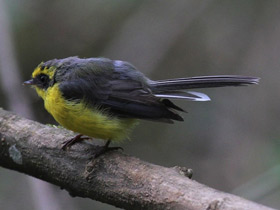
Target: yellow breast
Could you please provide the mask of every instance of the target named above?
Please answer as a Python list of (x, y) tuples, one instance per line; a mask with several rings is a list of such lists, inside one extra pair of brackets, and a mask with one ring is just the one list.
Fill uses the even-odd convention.
[(64, 99), (59, 89), (58, 84), (53, 85), (55, 86), (49, 88), (45, 93), (38, 92), (38, 90), (36, 89), (38, 93), (44, 100), (45, 107), (50, 114), (54, 117), (56, 121), (64, 127), (68, 129), (91, 137), (103, 139), (108, 140), (121, 140), (127, 138), (132, 128), (137, 124), (137, 120), (133, 119), (123, 119), (112, 116), (105, 112), (100, 110), (97, 108), (85, 106), (85, 103), (76, 103), (72, 101), (68, 101)]

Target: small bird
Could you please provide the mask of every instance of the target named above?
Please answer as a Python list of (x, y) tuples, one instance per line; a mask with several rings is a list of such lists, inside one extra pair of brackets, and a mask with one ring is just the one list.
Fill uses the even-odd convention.
[(54, 118), (59, 124), (68, 129), (80, 134), (64, 143), (62, 149), (65, 150), (77, 142), (91, 138), (96, 138), (108, 141), (95, 156), (98, 156), (109, 150), (114, 150), (120, 147), (109, 147), (110, 141), (119, 141), (127, 138), (132, 129), (137, 125), (139, 119), (170, 123), (174, 121), (183, 121), (183, 118), (176, 112), (183, 112), (184, 110), (173, 103), (169, 99), (182, 99), (192, 101), (210, 101), (209, 97), (202, 93), (191, 91), (185, 91), (190, 89), (229, 86), (240, 86), (254, 84), (258, 84), (259, 78), (254, 77), (230, 75), (206, 76), (160, 80), (152, 80), (148, 78), (131, 64), (127, 62), (118, 60), (112, 60), (105, 58), (86, 58), (70, 57), (62, 59), (55, 59), (40, 63), (33, 72), (31, 80), (25, 81), (23, 85), (30, 85), (35, 88), (37, 93), (44, 101), (44, 105), (46, 109)]

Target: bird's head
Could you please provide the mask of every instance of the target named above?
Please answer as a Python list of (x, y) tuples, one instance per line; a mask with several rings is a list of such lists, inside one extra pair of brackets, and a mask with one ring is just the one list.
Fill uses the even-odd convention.
[(30, 85), (35, 88), (38, 95), (44, 99), (49, 87), (53, 86), (53, 85), (55, 82), (54, 75), (55, 77), (56, 68), (57, 70), (56, 66), (50, 66), (45, 64), (47, 63), (42, 62), (35, 68), (32, 74), (32, 78), (29, 80), (24, 82), (23, 84), (26, 85)]

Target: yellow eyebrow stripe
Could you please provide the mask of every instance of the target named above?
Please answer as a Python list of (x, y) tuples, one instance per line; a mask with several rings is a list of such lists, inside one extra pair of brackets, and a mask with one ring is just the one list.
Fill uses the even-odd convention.
[(56, 67), (52, 67), (48, 68), (46, 65), (43, 69), (42, 67), (44, 63), (43, 62), (39, 64), (35, 69), (32, 74), (32, 78), (34, 78), (40, 74), (44, 74), (48, 75), (50, 79), (52, 79), (54, 75), (55, 71), (54, 72), (55, 68)]

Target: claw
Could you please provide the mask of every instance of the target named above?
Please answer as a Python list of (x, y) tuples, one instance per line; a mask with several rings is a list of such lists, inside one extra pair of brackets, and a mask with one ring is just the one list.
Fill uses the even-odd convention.
[(72, 138), (71, 139), (64, 142), (63, 141), (63, 145), (61, 149), (65, 151), (66, 150), (71, 148), (71, 146), (78, 142), (85, 140), (91, 139), (90, 137), (84, 136), (83, 138), (83, 134), (80, 134)]
[[(109, 147), (109, 145), (111, 142), (111, 140), (109, 140), (104, 144), (106, 145), (97, 148), (93, 158), (94, 159), (110, 151), (121, 150), (123, 151), (124, 149), (121, 147)], [(83, 138), (83, 134), (80, 134), (76, 136), (67, 141), (63, 142), (63, 145), (61, 149), (65, 151), (65, 150), (70, 149), (72, 145), (76, 144), (76, 143), (84, 140), (91, 139), (90, 137), (84, 136)]]
[(111, 140), (108, 140), (104, 146), (100, 147), (99, 148), (95, 153), (93, 159), (94, 159), (102, 155), (103, 154), (104, 154), (110, 151), (121, 150), (123, 151), (124, 149), (121, 147), (109, 147), (109, 145), (111, 142)]

